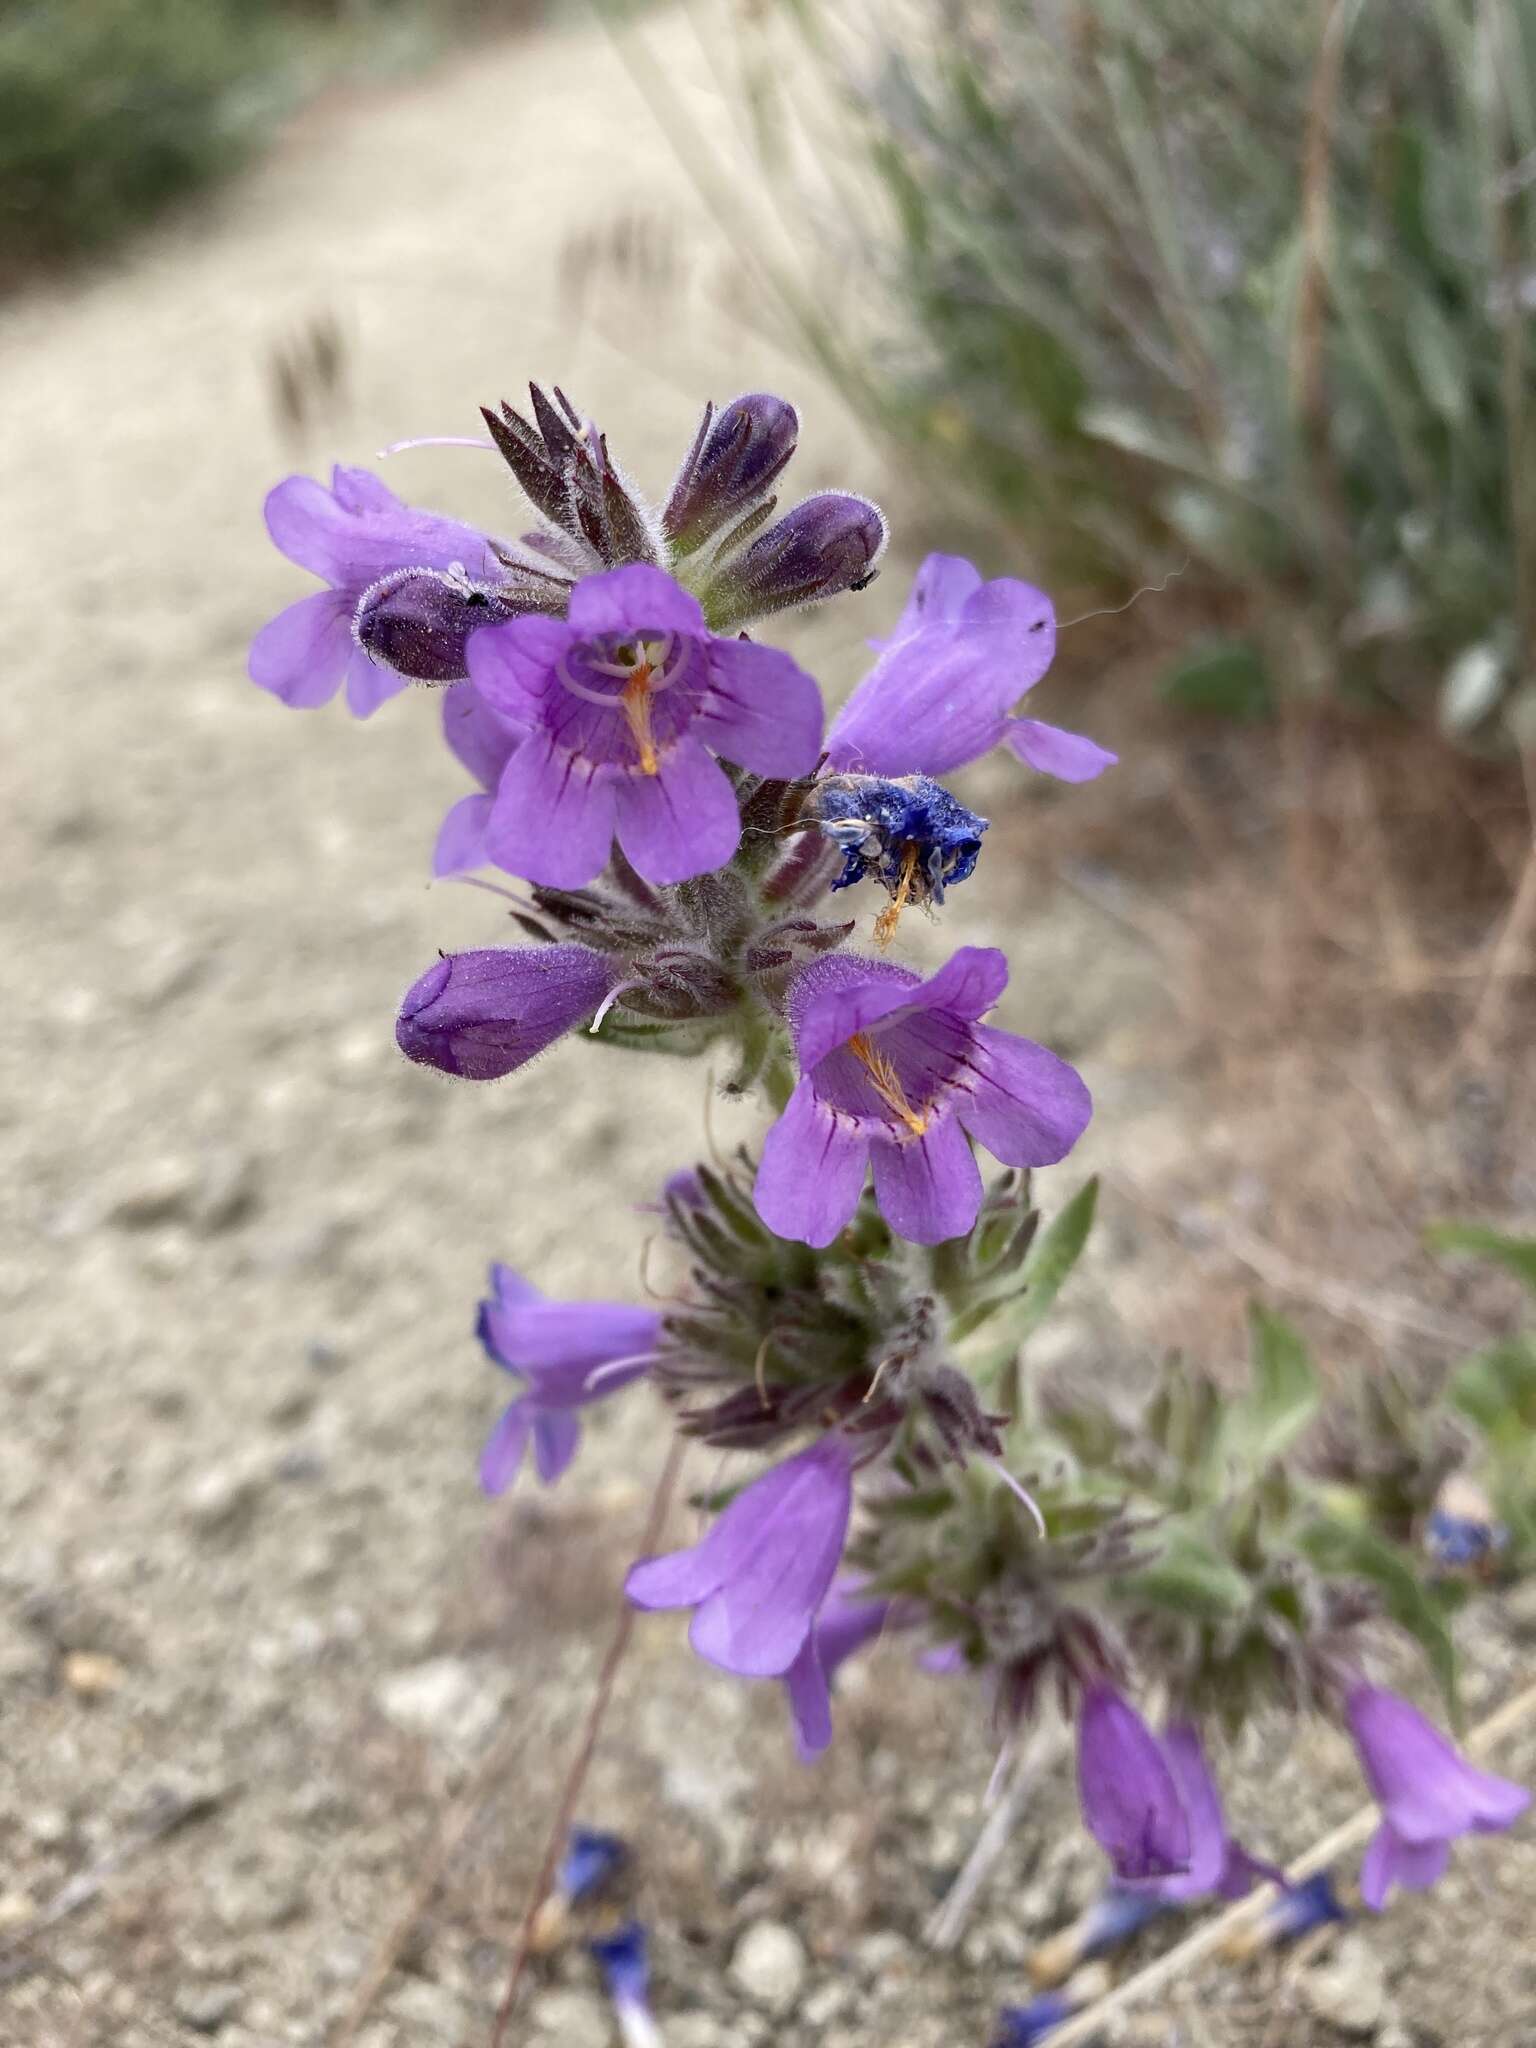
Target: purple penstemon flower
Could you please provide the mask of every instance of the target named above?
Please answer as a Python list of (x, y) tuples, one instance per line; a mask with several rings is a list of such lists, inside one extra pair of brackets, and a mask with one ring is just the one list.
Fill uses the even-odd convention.
[(931, 1244), (966, 1233), (977, 1219), (983, 1184), (967, 1135), (1009, 1166), (1043, 1166), (1063, 1159), (1089, 1122), (1092, 1100), (1079, 1075), (1056, 1055), (1030, 1041), (979, 1022), (1007, 986), (1007, 961), (1000, 950), (966, 947), (928, 980), (891, 963), (834, 954), (802, 969), (789, 991), (789, 1019), (801, 1076), (782, 1115), (765, 1138), (754, 1198), (763, 1221), (780, 1236), (824, 1247), (851, 1220), (871, 1166), (879, 1205), (893, 1231), (915, 1243)]
[(479, 1305), (477, 1336), (493, 1363), (527, 1382), (527, 1390), (508, 1406), (486, 1442), (480, 1465), (482, 1486), (490, 1495), (504, 1492), (516, 1476), (531, 1438), (537, 1476), (547, 1485), (559, 1478), (573, 1458), (580, 1436), (579, 1410), (620, 1390), (648, 1370), (662, 1324), (657, 1312), (615, 1302), (554, 1303), (505, 1265), (491, 1266), (492, 1295)]
[(658, 568), (639, 563), (586, 578), (572, 592), (567, 619), (527, 616), (474, 635), (467, 654), (471, 676), (488, 705), (527, 735), (502, 771), (486, 833), (486, 847), (497, 866), (552, 887), (580, 887), (606, 866), (615, 834), (635, 870), (655, 885), (675, 883), (723, 866), (736, 850), (740, 829), (736, 795), (717, 754), (765, 776), (797, 776), (814, 767), (821, 743), (822, 711), (817, 685), (782, 651), (709, 633), (698, 601)]
[(1079, 1794), (1085, 1825), (1111, 1859), (1116, 1878), (1122, 1883), (1159, 1882), (1190, 1872), (1194, 1848), (1191, 1826), (1168, 1757), (1144, 1721), (1113, 1687), (1101, 1681), (1086, 1688), (1079, 1710), (1077, 1753)]
[(574, 943), (474, 950), (443, 956), (406, 991), (396, 1022), (396, 1044), (410, 1060), (456, 1077), (482, 1081), (500, 1078), (521, 1067), (599, 1010), (623, 975), (614, 959)]
[(496, 713), (469, 680), (453, 683), (442, 697), (442, 723), (444, 739), (452, 752), (480, 785), (480, 789), (458, 800), (445, 815), (434, 847), (433, 872), (438, 878), (464, 873), (488, 863), (485, 841), (495, 791), (508, 761), (521, 740), (519, 731)]
[(770, 1468), (725, 1506), (702, 1540), (689, 1548), (634, 1564), (625, 1581), (629, 1600), (643, 1609), (695, 1608), (689, 1639), (694, 1650), (708, 1661), (739, 1676), (783, 1678), (788, 1686), (798, 1719), (817, 1682), (825, 1693), (814, 1640), (815, 1626), (839, 1566), (851, 1511), (853, 1454), (845, 1437), (832, 1433), (808, 1449)]
[(802, 1761), (809, 1761), (828, 1747), (832, 1735), (830, 1685), (841, 1663), (878, 1637), (892, 1621), (892, 1601), (864, 1596), (862, 1581), (855, 1577), (838, 1580), (831, 1588), (815, 1619), (806, 1649), (783, 1676), (795, 1730), (797, 1751)]
[(826, 744), (831, 767), (888, 776), (918, 773), (939, 777), (1002, 744), (1035, 769), (1071, 783), (1091, 780), (1117, 758), (1084, 736), (1012, 714), (1012, 706), (1045, 675), (1055, 652), (1054, 608), (1043, 592), (1013, 578), (984, 581), (978, 570), (962, 558), (933, 553), (920, 566), (911, 595), (891, 637), (875, 644), (879, 658), (833, 721)]
[(1212, 1893), (1230, 1901), (1244, 1896), (1259, 1878), (1283, 1885), (1283, 1873), (1250, 1854), (1228, 1831), (1220, 1797), (1198, 1728), (1192, 1721), (1176, 1721), (1167, 1726), (1158, 1740), (1186, 1817), (1190, 1838), (1190, 1857), (1187, 1871), (1159, 1880), (1154, 1888), (1160, 1897), (1173, 1904), (1187, 1904)]
[(1511, 1826), (1530, 1804), (1530, 1793), (1521, 1785), (1475, 1768), (1412, 1704), (1387, 1690), (1361, 1683), (1350, 1691), (1345, 1704), (1346, 1719), (1366, 1778), (1382, 1812), (1382, 1822), (1365, 1855), (1360, 1880), (1362, 1897), (1371, 1910), (1380, 1910), (1394, 1883), (1408, 1890), (1424, 1889), (1436, 1882), (1447, 1866), (1450, 1843), (1462, 1834), (1500, 1832)]
[(395, 582), (403, 569), (456, 572), (469, 581), (498, 582), (505, 573), (487, 536), (456, 520), (406, 507), (380, 479), (365, 469), (335, 466), (330, 487), (306, 476), (290, 476), (268, 493), (264, 513), (271, 538), (285, 557), (323, 579), (328, 588), (292, 603), (257, 633), (248, 656), (250, 678), (292, 708), (314, 708), (329, 701), (345, 679), (349, 709), (363, 719), (406, 685), (407, 676), (384, 664), (354, 639), (354, 615), (376, 585)]
[(614, 2012), (623, 2048), (662, 2048), (662, 2036), (650, 2009), (648, 1942), (645, 1926), (632, 1920), (611, 1933), (594, 1939), (587, 1945), (601, 1972)]

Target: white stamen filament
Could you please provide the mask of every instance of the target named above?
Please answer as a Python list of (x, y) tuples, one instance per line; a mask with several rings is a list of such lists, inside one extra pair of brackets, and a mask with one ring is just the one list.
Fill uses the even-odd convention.
[(1047, 1538), (1047, 1528), (1042, 1512), (1033, 1497), (999, 1460), (982, 1452), (981, 1461), (992, 1469), (1016, 1495), (1024, 1505), (1035, 1524), (1041, 1539)]
[[(680, 660), (670, 671), (668, 667), (678, 646), (677, 636), (669, 632), (637, 643), (637, 659), (629, 664), (605, 661), (590, 656), (584, 657), (583, 666), (594, 673), (626, 682), (642, 667), (649, 670), (645, 686), (648, 694), (655, 695), (677, 682), (687, 663)], [(569, 650), (559, 659), (558, 674), (563, 685), (581, 699), (609, 710), (623, 709), (622, 693), (597, 690), (573, 674)]]
[(611, 1361), (595, 1369), (583, 1382), (583, 1392), (594, 1392), (609, 1379), (637, 1366), (647, 1366), (656, 1362), (656, 1355), (652, 1353), (642, 1353)]
[(425, 436), (409, 438), (391, 443), (377, 451), (378, 458), (382, 459), (417, 448), (432, 446), (461, 447), (495, 452), (495, 444), (487, 438), (462, 436)]
[(596, 1035), (609, 1011), (622, 996), (643, 986), (643, 982), (635, 978), (617, 985), (607, 994), (588, 1028), (589, 1035)]

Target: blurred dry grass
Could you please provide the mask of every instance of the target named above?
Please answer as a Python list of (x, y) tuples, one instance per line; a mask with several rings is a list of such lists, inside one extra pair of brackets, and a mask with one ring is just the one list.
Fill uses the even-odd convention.
[[(1450, 1269), (1424, 1252), (1423, 1227), (1445, 1216), (1482, 1215), (1528, 1223), (1536, 1211), (1536, 1111), (1529, 1084), (1536, 1005), (1536, 765), (1472, 759), (1431, 732), (1292, 703), (1275, 726), (1174, 718), (1150, 688), (1157, 648), (1128, 652), (1129, 626), (1102, 627), (1102, 680), (1073, 705), (1073, 722), (1099, 732), (1112, 720), (1124, 765), (1099, 783), (998, 822), (1021, 856), (1047, 865), (1157, 958), (1171, 1018), (1146, 1054), (1197, 1085), (1204, 1110), (1179, 1187), (1127, 1192), (1193, 1248), (1226, 1251), (1205, 1266), (1214, 1323), (1229, 1332), (1244, 1294), (1258, 1291), (1317, 1309), (1384, 1357), (1475, 1344), (1514, 1299), (1499, 1276)], [(1077, 645), (1073, 669), (1093, 668), (1092, 651)]]

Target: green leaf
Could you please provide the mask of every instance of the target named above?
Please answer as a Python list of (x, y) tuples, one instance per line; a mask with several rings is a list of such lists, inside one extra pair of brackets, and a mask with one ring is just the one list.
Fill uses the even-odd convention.
[[(1086, 1244), (1096, 1208), (1098, 1181), (1094, 1176), (1034, 1239), (1023, 1263), (1016, 1293), (1002, 1305), (1001, 1319), (989, 1311), (984, 1341), (973, 1348), (970, 1358), (961, 1358), (979, 1372), (1000, 1370), (1014, 1359), (1020, 1346), (1043, 1321)], [(966, 1326), (975, 1330), (974, 1315)]]
[(1482, 1430), (1490, 1440), (1503, 1443), (1516, 1436), (1529, 1441), (1536, 1430), (1536, 1339), (1514, 1338), (1494, 1345), (1466, 1360), (1453, 1376), (1448, 1389), (1448, 1401)]
[(1536, 1239), (1506, 1235), (1489, 1226), (1473, 1223), (1448, 1222), (1430, 1226), (1425, 1233), (1426, 1242), (1432, 1250), (1473, 1253), (1486, 1257), (1506, 1268), (1529, 1286), (1536, 1290)]
[(1302, 1549), (1324, 1572), (1353, 1574), (1374, 1585), (1390, 1618), (1420, 1645), (1454, 1719), (1459, 1715), (1456, 1652), (1440, 1606), (1400, 1549), (1368, 1527), (1329, 1521), (1317, 1521), (1302, 1537)]
[(1246, 641), (1212, 642), (1190, 654), (1163, 675), (1159, 690), (1165, 701), (1182, 710), (1226, 717), (1238, 722), (1250, 722), (1272, 715), (1276, 698), (1270, 675), (1256, 646)]
[(1281, 1458), (1312, 1420), (1319, 1404), (1318, 1378), (1305, 1342), (1288, 1322), (1257, 1304), (1250, 1305), (1251, 1379), (1248, 1394), (1230, 1406), (1226, 1436), (1229, 1444), (1259, 1466)]
[(1190, 1533), (1181, 1531), (1173, 1533), (1159, 1556), (1148, 1566), (1115, 1582), (1118, 1591), (1124, 1596), (1198, 1619), (1229, 1621), (1244, 1615), (1252, 1605), (1253, 1589), (1247, 1576)]

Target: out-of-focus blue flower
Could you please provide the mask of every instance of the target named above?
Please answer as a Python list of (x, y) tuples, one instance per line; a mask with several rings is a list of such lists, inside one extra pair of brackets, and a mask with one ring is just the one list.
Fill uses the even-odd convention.
[(575, 1826), (571, 1830), (566, 1851), (558, 1869), (556, 1883), (558, 1891), (571, 1904), (582, 1903), (603, 1891), (628, 1861), (628, 1848), (623, 1839), (612, 1833)]
[(624, 2048), (660, 2048), (662, 2038), (649, 2008), (649, 1966), (646, 1928), (633, 1920), (610, 1935), (590, 1941), (589, 1949), (600, 1969), (613, 2006)]
[(1264, 1908), (1260, 1918), (1239, 1930), (1225, 1945), (1224, 1953), (1235, 1960), (1247, 1959), (1267, 1949), (1288, 1944), (1321, 1926), (1348, 1921), (1349, 1913), (1339, 1900), (1330, 1873), (1323, 1871), (1300, 1883), (1284, 1886)]
[(1169, 1903), (1156, 1888), (1130, 1888), (1112, 1884), (1068, 1927), (1035, 1948), (1027, 1963), (1032, 1980), (1044, 1989), (1063, 1983), (1083, 1962), (1114, 1950), (1131, 1941), (1142, 1928), (1169, 1909)]
[(1034, 2044), (1046, 2040), (1052, 2031), (1106, 1993), (1112, 1981), (1101, 1965), (1090, 1965), (1080, 1971), (1062, 1988), (1045, 1992), (1025, 2006), (1005, 2006), (999, 2015), (998, 2032), (993, 2036), (992, 2048), (1034, 2048)]

